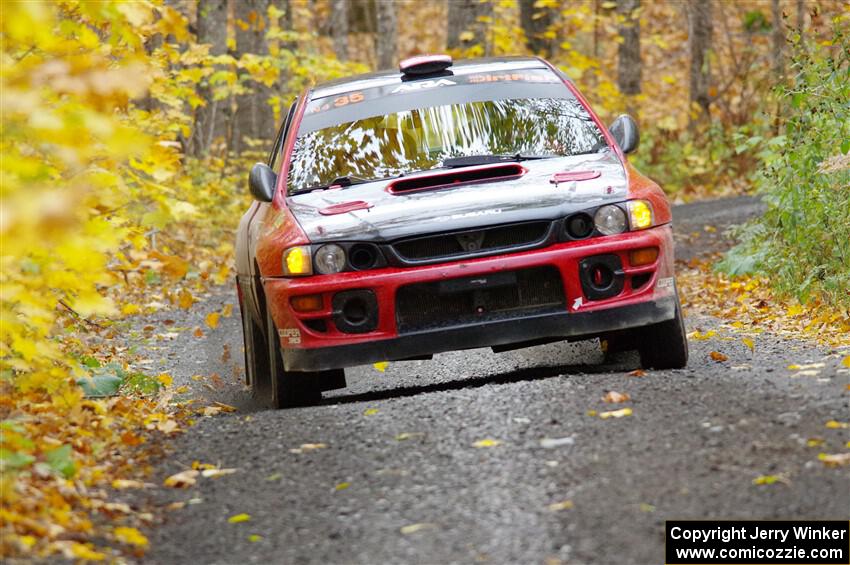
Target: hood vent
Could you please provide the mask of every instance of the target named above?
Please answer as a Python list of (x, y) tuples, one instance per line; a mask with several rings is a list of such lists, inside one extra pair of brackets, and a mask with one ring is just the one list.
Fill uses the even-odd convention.
[(446, 171), (435, 174), (422, 175), (398, 179), (388, 185), (387, 190), (395, 194), (451, 187), (457, 185), (517, 178), (525, 174), (526, 169), (518, 164), (500, 164)]

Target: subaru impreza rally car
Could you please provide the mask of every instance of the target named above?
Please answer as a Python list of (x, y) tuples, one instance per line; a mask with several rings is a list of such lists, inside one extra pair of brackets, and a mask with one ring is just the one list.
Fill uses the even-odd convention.
[(607, 129), (566, 75), (540, 58), (501, 58), (454, 61), (445, 55), (418, 57), (401, 62), (400, 69), (348, 78), (314, 86), (291, 104), (267, 162), (254, 165), (248, 182), (255, 201), (242, 219), (237, 234), (237, 286), (243, 326), (247, 380), (258, 396), (277, 408), (319, 401), (322, 391), (345, 387), (344, 368), (373, 362), (428, 358), (437, 352), (485, 347), (501, 351), (555, 341), (603, 338), (611, 349), (638, 349), (643, 367), (674, 368), (686, 366), (688, 351), (674, 275), (670, 205), (658, 185), (633, 168), (624, 155), (638, 146), (637, 126), (629, 116), (621, 116)]

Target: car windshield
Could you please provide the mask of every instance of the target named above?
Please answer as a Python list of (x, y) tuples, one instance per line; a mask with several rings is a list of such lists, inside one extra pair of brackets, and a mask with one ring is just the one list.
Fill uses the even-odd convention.
[(340, 178), (359, 179), (380, 179), (443, 166), (444, 159), (482, 155), (526, 155), (565, 156), (594, 152), (606, 146), (601, 132), (582, 105), (574, 98), (526, 98), (479, 101), (413, 109), (359, 119), (300, 134), (294, 145), (288, 180), (290, 193), (327, 185)]

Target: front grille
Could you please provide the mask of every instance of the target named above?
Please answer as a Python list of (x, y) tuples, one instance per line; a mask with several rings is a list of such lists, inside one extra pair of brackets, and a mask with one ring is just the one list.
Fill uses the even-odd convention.
[(493, 227), (470, 231), (413, 238), (393, 243), (393, 249), (403, 260), (418, 261), (449, 258), (455, 256), (492, 251), (508, 250), (515, 247), (522, 247), (542, 242), (548, 234), (550, 222), (529, 222)]
[(396, 298), (396, 313), (398, 330), (401, 334), (463, 325), (486, 321), (503, 320), (541, 313), (563, 311), (565, 307), (565, 298), (560, 274), (555, 267), (540, 267), (511, 272), (442, 281), (415, 284), (402, 287), (398, 290)]

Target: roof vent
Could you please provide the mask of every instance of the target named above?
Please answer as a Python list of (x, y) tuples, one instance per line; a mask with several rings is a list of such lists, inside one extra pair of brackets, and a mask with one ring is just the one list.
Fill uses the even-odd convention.
[(406, 75), (422, 76), (441, 72), (452, 66), (453, 61), (450, 55), (423, 55), (413, 57), (403, 60), (399, 64), (399, 68), (400, 72)]

